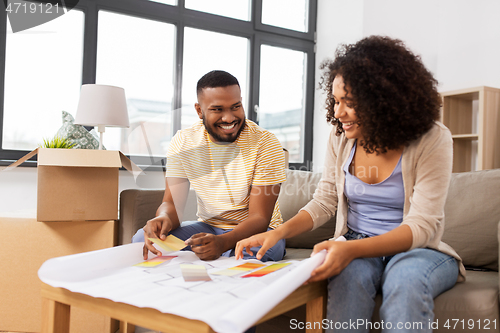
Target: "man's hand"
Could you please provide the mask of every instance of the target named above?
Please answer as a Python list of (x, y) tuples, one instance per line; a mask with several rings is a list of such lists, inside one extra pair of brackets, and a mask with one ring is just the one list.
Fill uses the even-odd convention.
[(257, 234), (245, 239), (241, 240), (236, 244), (235, 253), (235, 258), (238, 259), (243, 258), (243, 250), (245, 250), (248, 254), (253, 255), (251, 248), (261, 246), (261, 249), (256, 253), (256, 258), (260, 260), (266, 252), (269, 249), (275, 245), (281, 238), (275, 230), (271, 230), (266, 232)]
[(172, 229), (172, 223), (170, 219), (167, 215), (160, 215), (148, 221), (145, 227), (143, 228), (144, 232), (145, 244), (143, 248), (143, 252), (144, 260), (148, 260), (148, 250), (159, 257), (162, 253), (154, 247), (152, 242), (148, 238), (158, 238), (165, 241), (167, 235)]
[(207, 233), (199, 233), (190, 237), (185, 243), (190, 246), (192, 251), (202, 260), (214, 260), (220, 257), (224, 251), (224, 247), (223, 240), (219, 236)]

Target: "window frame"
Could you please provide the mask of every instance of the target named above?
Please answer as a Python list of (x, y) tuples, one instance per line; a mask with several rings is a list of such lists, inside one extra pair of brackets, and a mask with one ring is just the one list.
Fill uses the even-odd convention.
[[(74, 9), (84, 11), (84, 38), (82, 69), (82, 84), (95, 84), (97, 57), (98, 11), (103, 10), (171, 24), (176, 26), (173, 76), (174, 80), (174, 88), (172, 110), (172, 133), (181, 128), (182, 82), (183, 72), (184, 29), (188, 27), (232, 35), (249, 39), (248, 100), (245, 104), (248, 118), (255, 121), (256, 115), (253, 106), (259, 104), (260, 66), (260, 49), (262, 44), (296, 50), (306, 53), (307, 61), (305, 91), (306, 104), (304, 117), (303, 158), (303, 163), (290, 163), (290, 168), (311, 170), (312, 160), (314, 93), (315, 89), (315, 45), (317, 0), (309, 0), (308, 31), (305, 33), (267, 25), (261, 23), (262, 11), (262, 0), (252, 0), (251, 21), (245, 21), (189, 9), (185, 8), (185, 0), (177, 0), (176, 6), (145, 0), (65, 0), (66, 4), (74, 5)], [(28, 151), (6, 149), (2, 148), (5, 82), (5, 60), (0, 63), (0, 165), (8, 165), (25, 155)], [(0, 14), (0, 56), (6, 56), (7, 12), (3, 10)], [(140, 166), (150, 166), (151, 157), (147, 156), (133, 156), (133, 160)], [(23, 166), (36, 166), (36, 156), (23, 164)], [(30, 0), (33, 1), (46, 2), (42, 0)]]

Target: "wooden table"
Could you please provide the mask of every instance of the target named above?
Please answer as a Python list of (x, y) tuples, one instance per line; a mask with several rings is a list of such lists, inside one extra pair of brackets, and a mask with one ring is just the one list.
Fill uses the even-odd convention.
[[(120, 332), (125, 333), (133, 332), (132, 324), (167, 333), (205, 332), (210, 333), (214, 332), (209, 325), (202, 321), (189, 319), (175, 315), (162, 313), (157, 310), (149, 308), (142, 308), (101, 298), (97, 298), (83, 294), (72, 292), (66, 289), (58, 288), (42, 283), (42, 333), (69, 333), (70, 307), (74, 306), (103, 314), (121, 321)], [(326, 280), (302, 286), (297, 289), (255, 324), (258, 324), (277, 316), (302, 305), (306, 303), (306, 321), (311, 323), (318, 322), (320, 327), (325, 314), (327, 297)], [(320, 328), (307, 330), (308, 333), (324, 331)]]

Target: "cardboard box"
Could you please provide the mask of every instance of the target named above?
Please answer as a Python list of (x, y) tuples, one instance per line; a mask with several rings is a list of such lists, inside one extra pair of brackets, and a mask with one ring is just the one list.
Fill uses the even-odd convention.
[[(37, 272), (41, 265), (50, 258), (107, 248), (114, 246), (116, 237), (115, 231), (116, 221), (80, 221), (68, 223), (62, 222), (39, 222), (33, 217), (0, 217), (0, 233), (3, 237), (0, 252), (0, 331), (19, 332), (41, 332), (41, 297), (40, 292), (41, 282), (38, 277)], [(71, 309), (70, 324), (70, 333), (108, 333), (116, 331), (116, 321), (112, 320), (106, 316), (81, 309), (75, 307)]]
[(37, 184), (37, 221), (69, 221), (116, 220), (118, 216), (118, 182), (119, 168), (123, 166), (132, 173), (141, 172), (139, 168), (122, 153), (118, 151), (78, 149), (59, 149), (37, 148), (9, 166), (6, 170), (14, 168), (38, 153)]

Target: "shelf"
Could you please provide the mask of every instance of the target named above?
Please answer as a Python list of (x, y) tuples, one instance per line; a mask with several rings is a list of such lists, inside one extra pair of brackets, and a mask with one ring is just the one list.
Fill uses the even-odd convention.
[(478, 139), (474, 140), (454, 140), (453, 151), (453, 172), (463, 172), (474, 171), (478, 170)]
[(460, 134), (458, 135), (452, 135), (452, 137), (455, 141), (455, 139), (460, 140), (478, 140), (478, 135), (476, 134)]
[(443, 106), (441, 112), (441, 122), (451, 130), (454, 145), (453, 172), (460, 172), (500, 168), (500, 89), (483, 86), (473, 88), (444, 92), (440, 93), (443, 98)]

